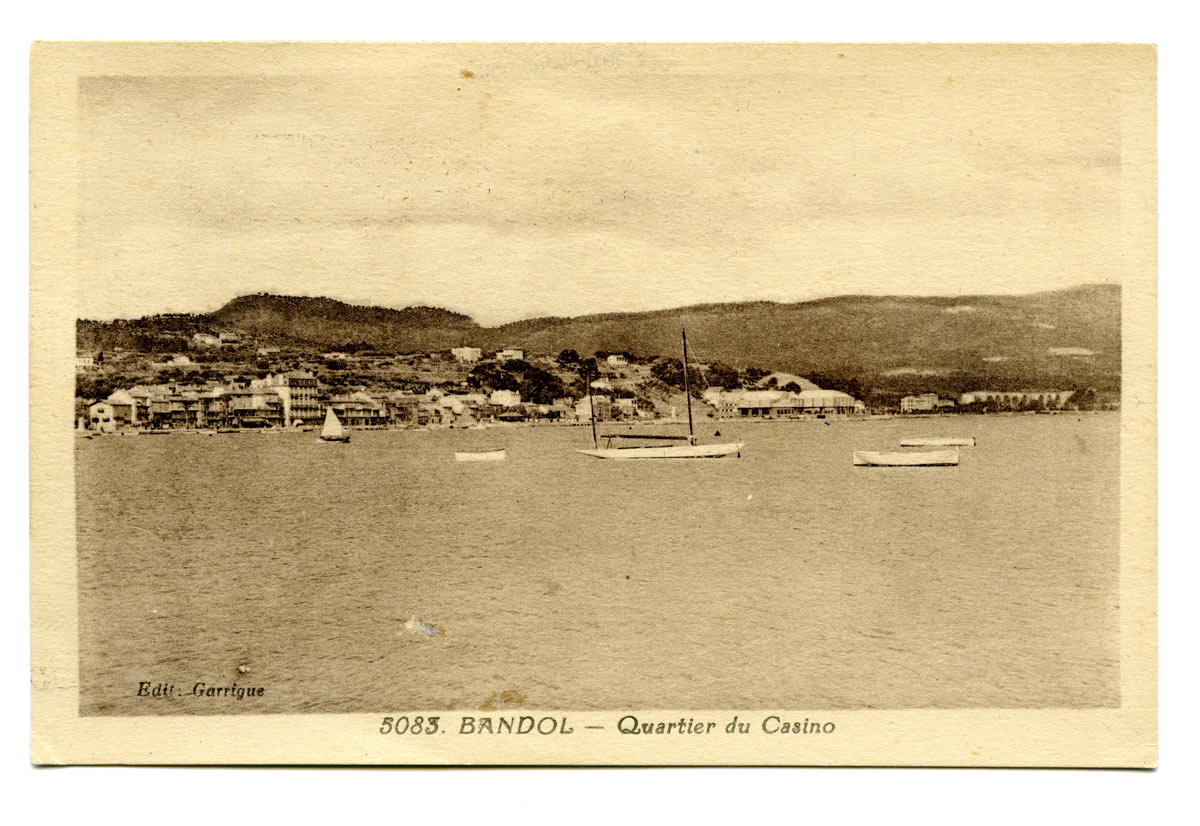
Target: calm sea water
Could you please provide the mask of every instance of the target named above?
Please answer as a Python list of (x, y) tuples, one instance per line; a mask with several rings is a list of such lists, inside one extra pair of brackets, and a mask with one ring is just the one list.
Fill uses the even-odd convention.
[[(587, 428), (551, 427), (425, 432), (355, 432), (349, 445), (319, 444), (311, 432), (111, 437), (77, 441), (82, 713), (132, 714), (404, 711), (431, 708), (920, 708), (1113, 706), (1118, 697), (1118, 416), (1103, 414), (704, 425), (748, 442), (741, 460), (617, 463), (573, 453), (591, 442)], [(976, 435), (957, 468), (859, 468), (851, 466), (852, 449), (887, 449), (914, 435)], [(136, 697), (139, 681), (265, 687), (262, 698), (157, 700)], [(455, 463), (453, 450), (506, 446), (505, 463)], [(445, 630), (432, 638), (405, 629), (414, 615)]]

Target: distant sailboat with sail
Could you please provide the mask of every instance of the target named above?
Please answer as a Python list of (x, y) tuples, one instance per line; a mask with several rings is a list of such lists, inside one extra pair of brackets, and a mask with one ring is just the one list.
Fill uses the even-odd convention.
[(331, 407), (328, 407), (324, 423), (319, 436), (319, 440), (329, 442), (350, 442), (350, 435), (345, 431), (344, 427)]
[[(592, 398), (590, 380), (588, 384), (589, 414), (591, 420), (594, 448), (589, 450), (576, 451), (596, 458), (618, 460), (653, 459), (704, 459), (708, 458), (739, 457), (745, 443), (698, 444), (694, 432), (688, 369), (687, 331), (683, 331), (683, 383), (687, 407), (689, 432), (687, 436), (652, 434), (613, 434), (604, 436), (607, 445), (601, 449), (596, 429), (595, 407)], [(623, 439), (677, 443), (658, 446), (650, 445), (613, 446), (613, 441)]]

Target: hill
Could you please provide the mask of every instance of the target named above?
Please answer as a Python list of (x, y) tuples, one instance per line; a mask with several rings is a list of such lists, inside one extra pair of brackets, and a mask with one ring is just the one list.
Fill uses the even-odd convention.
[(79, 322), (80, 350), (133, 345), (165, 330), (183, 334), (208, 327), (242, 332), (260, 341), (284, 342), (316, 349), (367, 349), (398, 353), (427, 352), (465, 345), (491, 350), (518, 346), (532, 353), (556, 354), (569, 348), (587, 356), (598, 351), (630, 353), (642, 357), (677, 355), (680, 329), (686, 326), (698, 361), (717, 361), (742, 369), (752, 366), (812, 377), (830, 387), (853, 378), (866, 387), (897, 393), (924, 391), (952, 393), (984, 386), (1002, 389), (1061, 386), (1119, 387), (1121, 363), (1120, 286), (1092, 285), (1067, 290), (1016, 296), (915, 297), (911, 296), (846, 296), (794, 303), (756, 302), (702, 305), (659, 311), (529, 319), (491, 328), (482, 327), (465, 315), (430, 307), (398, 309), (352, 305), (331, 299), (258, 294), (239, 297), (209, 315), (159, 316), (133, 321)]
[(304, 341), (323, 346), (336, 346), (348, 343), (366, 343), (375, 349), (397, 351), (435, 350), (459, 345), (464, 337), (478, 334), (479, 326), (467, 316), (434, 307), (411, 307), (399, 310), (379, 307), (354, 305), (327, 298), (280, 296), (261, 293), (235, 298), (210, 316), (215, 322), (228, 327), (269, 337)]

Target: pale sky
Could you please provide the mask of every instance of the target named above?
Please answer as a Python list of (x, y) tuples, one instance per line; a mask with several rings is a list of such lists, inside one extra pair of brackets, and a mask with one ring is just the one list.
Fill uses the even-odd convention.
[(265, 291), (396, 307), (427, 303), (463, 312), (488, 325), (533, 316), (655, 309), (707, 302), (804, 299), (848, 293), (903, 294), (1025, 293), (1086, 283), (1121, 282), (1121, 74), (1103, 47), (1014, 48), (974, 47), (555, 47), (441, 46), (386, 50), (378, 62), (264, 61), (256, 73), (215, 59), (196, 60), (172, 73), (82, 78), (79, 87), (80, 180), (78, 314), (90, 318), (134, 317), (155, 312), (213, 310), (237, 295)]

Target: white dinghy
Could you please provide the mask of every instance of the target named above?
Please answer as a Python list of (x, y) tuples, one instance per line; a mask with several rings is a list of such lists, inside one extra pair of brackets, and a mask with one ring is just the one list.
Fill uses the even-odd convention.
[(959, 462), (959, 452), (957, 446), (949, 449), (935, 451), (891, 452), (853, 451), (853, 464), (857, 466), (898, 467), (941, 466), (956, 466)]
[(475, 451), (456, 451), (454, 455), (456, 461), (463, 462), (471, 462), (502, 461), (506, 459), (506, 452), (504, 448), (494, 448)]

